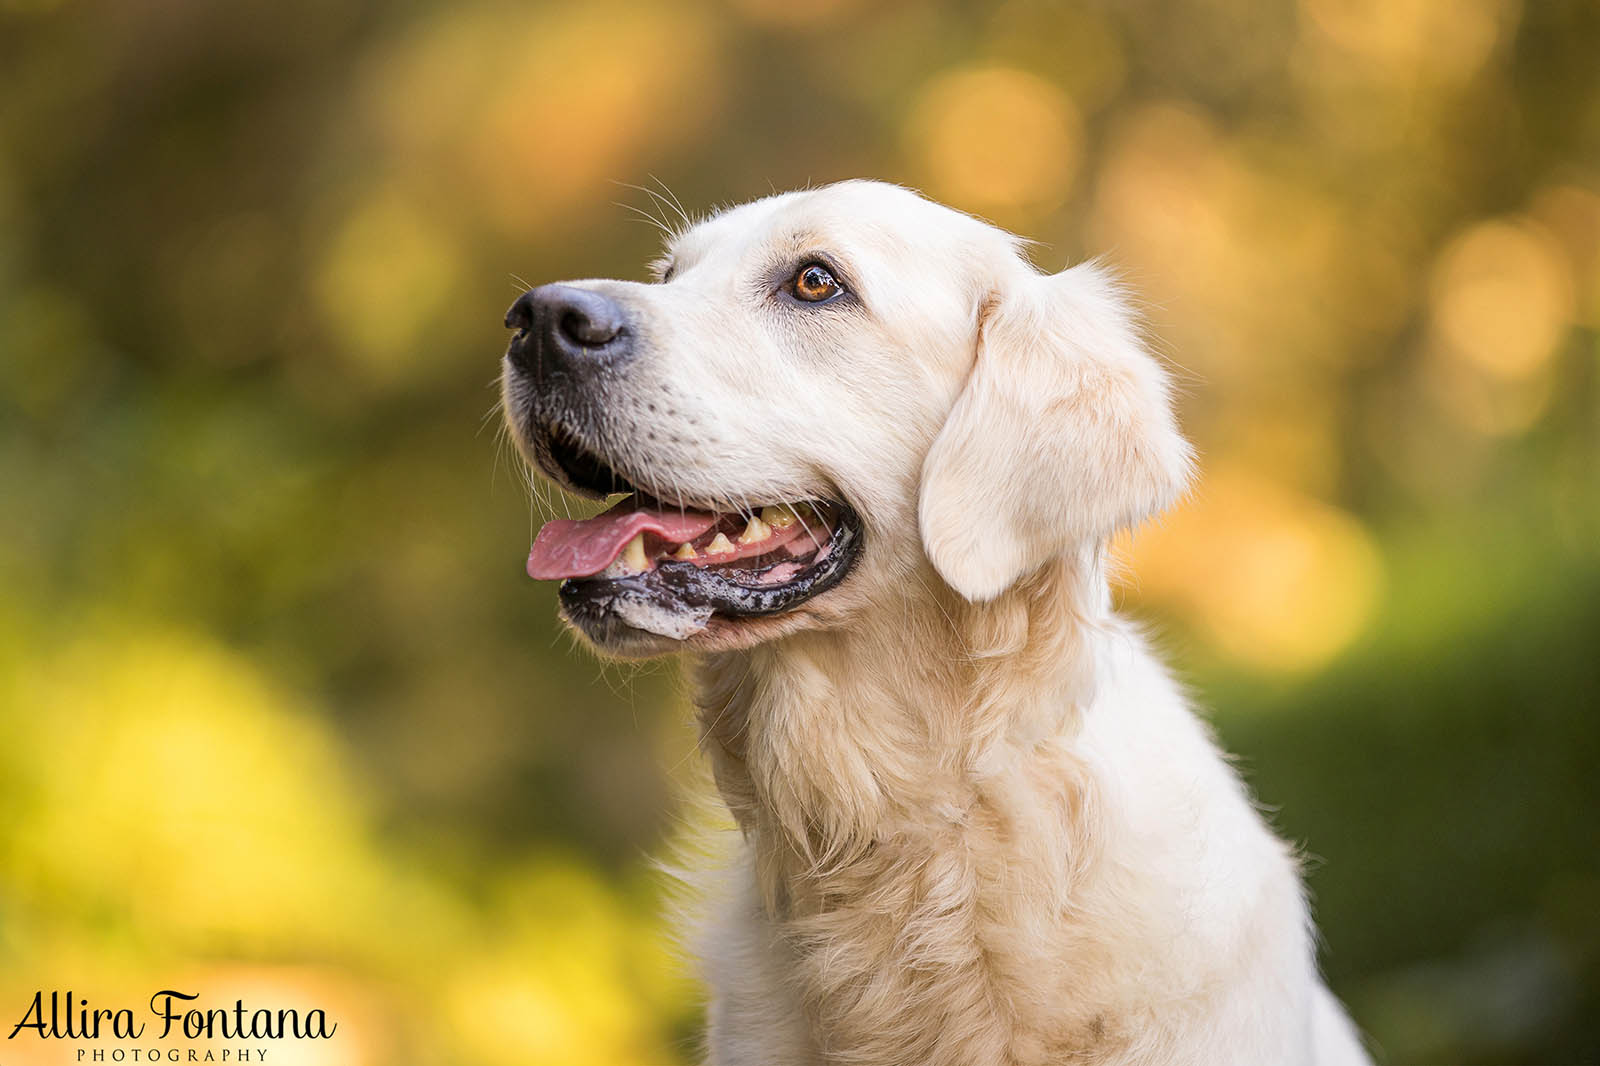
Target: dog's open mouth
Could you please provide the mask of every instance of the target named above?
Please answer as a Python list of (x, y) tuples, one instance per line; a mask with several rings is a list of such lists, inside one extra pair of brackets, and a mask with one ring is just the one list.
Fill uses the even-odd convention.
[(737, 511), (718, 511), (665, 503), (631, 485), (592, 455), (557, 447), (552, 459), (578, 488), (599, 494), (633, 489), (630, 494), (602, 514), (586, 520), (553, 520), (540, 529), (526, 561), (529, 577), (561, 581), (560, 598), (567, 617), (594, 636), (607, 634), (618, 624), (680, 641), (705, 630), (714, 616), (731, 619), (769, 616), (786, 612), (839, 583), (855, 559), (861, 540), (855, 514), (843, 503), (819, 500), (768, 503)]

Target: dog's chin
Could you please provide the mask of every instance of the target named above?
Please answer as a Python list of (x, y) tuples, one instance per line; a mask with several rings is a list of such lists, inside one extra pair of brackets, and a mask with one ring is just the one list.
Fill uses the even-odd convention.
[(641, 660), (661, 657), (690, 649), (687, 642), (637, 629), (612, 616), (598, 615), (570, 611), (563, 607), (560, 617), (591, 650), (604, 657), (629, 660)]
[(561, 618), (586, 646), (603, 657), (630, 660), (642, 660), (682, 653), (710, 653), (738, 651), (773, 642), (798, 633), (836, 626), (844, 616), (842, 589), (785, 614), (760, 618), (731, 619), (713, 616), (701, 631), (682, 639), (663, 636), (633, 627), (612, 614), (562, 606)]

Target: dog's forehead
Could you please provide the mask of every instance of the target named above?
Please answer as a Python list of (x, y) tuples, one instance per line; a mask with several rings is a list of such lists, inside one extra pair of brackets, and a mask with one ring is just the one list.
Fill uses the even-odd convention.
[(671, 242), (667, 256), (682, 266), (713, 259), (733, 264), (777, 254), (823, 251), (891, 260), (916, 250), (976, 240), (980, 229), (1004, 236), (980, 222), (901, 187), (878, 182), (851, 181), (816, 189), (782, 194), (728, 208), (694, 226)]

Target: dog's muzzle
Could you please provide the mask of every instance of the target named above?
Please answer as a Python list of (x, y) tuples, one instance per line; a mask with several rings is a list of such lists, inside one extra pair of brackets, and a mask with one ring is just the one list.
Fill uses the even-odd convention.
[(600, 290), (552, 283), (522, 294), (507, 313), (506, 326), (516, 331), (506, 354), (506, 412), (526, 456), (553, 480), (575, 493), (600, 500), (624, 492), (628, 497), (592, 518), (553, 520), (543, 525), (529, 551), (527, 573), (538, 580), (558, 580), (564, 616), (599, 645), (620, 648), (645, 635), (681, 641), (705, 632), (715, 616), (725, 622), (768, 617), (793, 610), (841, 582), (861, 553), (862, 527), (854, 511), (844, 501), (824, 498), (747, 499), (742, 507), (683, 498), (613, 465), (631, 450), (606, 443), (644, 437), (635, 409), (607, 397), (627, 396), (627, 374), (644, 344), (629, 308)]

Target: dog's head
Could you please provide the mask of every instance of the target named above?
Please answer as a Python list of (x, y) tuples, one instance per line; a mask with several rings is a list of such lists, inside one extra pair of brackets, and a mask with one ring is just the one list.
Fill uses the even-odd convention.
[(1183, 487), (1191, 457), (1171, 414), (1165, 373), (1140, 343), (1127, 306), (1111, 280), (1091, 265), (1042, 276), (1022, 257), (1015, 237), (900, 188), (869, 181), (771, 197), (725, 211), (672, 239), (652, 285), (600, 279), (547, 285), (523, 294), (506, 316), (513, 338), (502, 367), (505, 415), (525, 455), (563, 488), (596, 498), (630, 494), (599, 518), (546, 524), (529, 555), (531, 576), (562, 580), (563, 615), (601, 649), (626, 655), (747, 646), (800, 628), (837, 625), (860, 605), (899, 591), (927, 561), (956, 592), (974, 602), (989, 600), (1044, 563), (1164, 507)]

